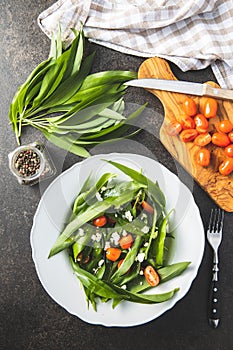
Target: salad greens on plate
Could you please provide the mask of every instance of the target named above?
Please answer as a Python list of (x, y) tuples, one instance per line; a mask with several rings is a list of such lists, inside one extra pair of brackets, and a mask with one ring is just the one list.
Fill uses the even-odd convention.
[(97, 300), (104, 302), (112, 300), (112, 306), (116, 307), (120, 302), (125, 301), (148, 304), (163, 302), (170, 299), (179, 289), (178, 287), (164, 293), (146, 294), (144, 292), (161, 284), (181, 274), (191, 262), (185, 261), (169, 264), (169, 258), (171, 242), (175, 237), (168, 231), (170, 213), (166, 213), (166, 199), (157, 182), (154, 182), (141, 173), (122, 164), (109, 160), (108, 163), (114, 166), (128, 176), (129, 181), (120, 181), (115, 173), (104, 173), (93, 185), (91, 175), (87, 178), (73, 203), (72, 214), (68, 223), (50, 250), (49, 258), (65, 249), (69, 255), (70, 262), (74, 272), (81, 283), (85, 292), (87, 301), (97, 311)]

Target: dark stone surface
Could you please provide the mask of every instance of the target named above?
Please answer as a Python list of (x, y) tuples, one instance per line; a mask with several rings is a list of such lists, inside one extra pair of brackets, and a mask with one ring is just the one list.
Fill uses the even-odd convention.
[[(205, 349), (227, 350), (231, 348), (233, 341), (232, 329), (233, 319), (232, 297), (233, 293), (232, 254), (232, 214), (226, 214), (223, 240), (220, 252), (220, 261), (222, 293), (222, 320), (219, 328), (214, 330), (209, 327), (206, 315), (211, 264), (211, 250), (207, 244), (198, 275), (189, 292), (174, 308), (157, 319), (145, 325), (129, 328), (109, 328), (87, 324), (68, 313), (53, 301), (45, 291), (39, 282), (31, 256), (30, 233), (34, 214), (42, 194), (50, 181), (45, 182), (43, 186), (25, 187), (19, 185), (9, 171), (7, 156), (17, 145), (7, 117), (9, 106), (17, 87), (23, 82), (34, 67), (48, 55), (49, 47), (49, 39), (40, 31), (36, 21), (40, 12), (54, 2), (42, 0), (34, 1), (0, 0), (0, 97), (1, 126), (0, 131), (0, 294), (0, 349), (52, 349), (110, 349), (114, 350), (123, 349), (133, 350), (148, 349), (180, 350)], [(176, 164), (157, 139), (158, 132), (163, 116), (162, 104), (145, 90), (129, 89), (125, 99), (131, 103), (142, 104), (148, 100), (148, 110), (154, 111), (156, 118), (149, 113), (145, 118), (144, 131), (131, 141), (114, 145), (113, 150), (121, 152), (135, 152), (154, 157), (179, 176), (191, 189), (206, 227), (210, 209), (215, 206), (211, 199), (197, 184), (193, 183), (189, 175)], [(137, 57), (129, 56), (95, 45), (87, 43), (86, 52), (97, 51), (93, 71), (109, 69), (137, 69), (143, 60)], [(64, 153), (52, 145), (47, 145), (60, 172), (81, 159), (73, 155)], [(197, 72), (184, 73), (171, 64), (174, 72), (178, 78), (201, 82), (214, 79), (210, 68)], [(34, 130), (28, 129), (23, 135), (22, 143), (26, 143), (36, 140), (43, 140), (42, 136)], [(93, 149), (93, 153), (110, 152), (112, 148), (102, 149)]]

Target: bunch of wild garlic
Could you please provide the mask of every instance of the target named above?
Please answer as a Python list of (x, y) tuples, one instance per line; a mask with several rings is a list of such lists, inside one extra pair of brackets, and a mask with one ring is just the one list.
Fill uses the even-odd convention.
[(60, 29), (57, 35), (52, 37), (49, 58), (38, 65), (29, 76), (24, 84), (20, 86), (13, 99), (10, 108), (9, 117), (19, 145), (23, 127), (32, 126), (40, 130), (48, 140), (57, 146), (82, 157), (89, 157), (88, 147), (130, 136), (134, 133), (124, 136), (129, 126), (129, 121), (137, 117), (145, 107), (144, 105), (127, 117), (123, 116), (124, 106), (123, 95), (126, 88), (123, 83), (137, 77), (136, 72), (126, 71), (107, 71), (90, 74), (94, 53), (83, 59), (84, 44), (85, 40), (83, 30), (79, 31), (73, 30), (75, 38), (69, 48), (63, 51)]

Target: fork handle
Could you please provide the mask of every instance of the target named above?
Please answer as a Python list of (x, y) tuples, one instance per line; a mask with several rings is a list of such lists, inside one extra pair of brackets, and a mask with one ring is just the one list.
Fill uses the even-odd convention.
[(210, 295), (209, 310), (209, 314), (208, 316), (210, 325), (214, 328), (217, 328), (219, 324), (220, 318), (219, 298), (220, 297), (219, 292), (218, 270), (217, 264), (214, 264), (213, 269), (213, 275), (210, 288)]

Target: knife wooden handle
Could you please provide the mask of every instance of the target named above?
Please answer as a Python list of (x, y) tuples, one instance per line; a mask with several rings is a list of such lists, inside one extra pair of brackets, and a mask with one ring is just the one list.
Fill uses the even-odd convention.
[[(211, 164), (207, 167), (202, 167), (196, 164), (196, 155), (199, 148), (192, 142), (185, 143), (180, 141), (179, 136), (170, 136), (166, 131), (166, 126), (170, 121), (184, 113), (183, 111), (182, 104), (187, 95), (179, 93), (146, 89), (159, 98), (164, 108), (164, 121), (160, 130), (160, 140), (169, 152), (192, 176), (198, 183), (221, 208), (229, 212), (233, 212), (233, 173), (228, 176), (224, 176), (219, 173), (218, 168), (220, 164), (225, 158), (224, 149), (210, 144), (207, 146), (211, 153)], [(155, 56), (144, 61), (140, 67), (138, 73), (138, 78), (155, 78), (162, 79), (177, 80), (170, 68), (168, 62)], [(209, 127), (211, 133), (216, 129), (216, 124), (219, 120), (230, 119), (233, 123), (233, 103), (225, 100), (218, 100), (218, 113), (216, 117), (209, 120)], [(206, 97), (202, 97), (192, 96), (198, 106), (201, 104)], [(218, 85), (213, 82), (208, 82), (208, 85), (220, 90)]]
[(204, 86), (203, 95), (206, 96), (211, 97), (217, 99), (219, 98), (227, 100), (233, 100), (233, 90), (226, 89), (222, 89), (218, 87), (213, 87), (208, 84), (203, 84)]

